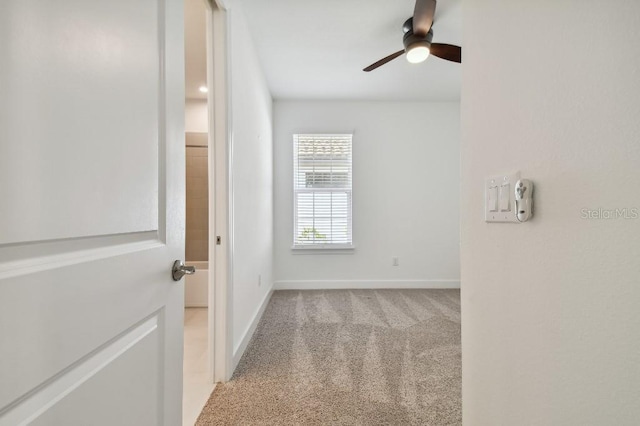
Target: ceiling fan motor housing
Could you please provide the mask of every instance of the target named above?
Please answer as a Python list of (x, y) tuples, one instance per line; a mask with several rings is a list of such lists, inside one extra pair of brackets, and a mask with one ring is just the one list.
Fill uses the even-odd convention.
[(412, 30), (404, 33), (403, 42), (406, 51), (413, 47), (419, 46), (421, 45), (430, 48), (432, 42), (433, 36), (433, 31), (431, 30), (425, 35), (418, 35), (414, 34)]

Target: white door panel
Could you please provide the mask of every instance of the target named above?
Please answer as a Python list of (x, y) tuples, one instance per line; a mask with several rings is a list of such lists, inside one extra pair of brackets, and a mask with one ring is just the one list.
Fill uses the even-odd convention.
[[(2, 1), (0, 5), (0, 24), (9, 34), (0, 38), (3, 63), (0, 79), (4, 99), (0, 103), (1, 130), (0, 161), (0, 182), (11, 183), (0, 186), (0, 244), (153, 230), (158, 228), (158, 161), (160, 50), (158, 0), (106, 1), (66, 0), (62, 2), (27, 1)], [(110, 213), (114, 207), (123, 213), (118, 215)], [(73, 216), (67, 211), (71, 206), (74, 210)]]
[[(161, 367), (158, 323), (160, 318), (156, 315), (130, 330), (104, 347), (97, 350), (48, 383), (14, 409), (5, 420), (8, 424), (18, 424), (26, 420), (31, 425), (64, 425), (81, 411), (85, 418), (85, 424), (98, 425), (125, 425), (158, 424), (159, 413), (158, 408), (158, 372)], [(125, 372), (136, 369), (135, 381)], [(104, 395), (105, 388), (114, 392), (106, 399)]]
[(181, 0), (56, 0), (5, 0), (0, 3), (0, 147), (0, 425), (179, 425), (181, 420), (183, 282), (173, 282), (170, 272), (173, 261), (184, 257), (184, 106), (183, 6)]

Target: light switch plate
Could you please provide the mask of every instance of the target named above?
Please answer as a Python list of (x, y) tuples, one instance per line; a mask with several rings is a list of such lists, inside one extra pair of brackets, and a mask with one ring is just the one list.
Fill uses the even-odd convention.
[[(520, 171), (513, 174), (502, 175), (486, 178), (485, 183), (485, 222), (507, 222), (519, 223), (517, 219), (513, 208), (515, 183), (520, 179)], [(496, 202), (500, 207), (496, 212)], [(496, 195), (496, 187), (498, 200), (494, 199)], [(508, 195), (508, 200), (504, 197)], [(505, 206), (507, 209), (505, 212)]]

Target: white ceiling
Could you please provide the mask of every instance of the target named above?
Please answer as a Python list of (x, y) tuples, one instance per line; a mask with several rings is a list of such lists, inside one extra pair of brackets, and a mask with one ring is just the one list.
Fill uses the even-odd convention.
[[(460, 100), (461, 65), (431, 57), (425, 62), (417, 65), (409, 64), (403, 56), (369, 73), (361, 71), (364, 67), (402, 48), (402, 23), (412, 15), (415, 4), (413, 0), (241, 0), (272, 96), (276, 99), (337, 99), (360, 100)], [(433, 41), (460, 45), (462, 36), (461, 25), (461, 0), (440, 0), (436, 10)]]
[(206, 9), (205, 0), (185, 0), (185, 82), (186, 86), (185, 97), (188, 99), (206, 99), (207, 95), (199, 91), (199, 86), (207, 86), (206, 77)]

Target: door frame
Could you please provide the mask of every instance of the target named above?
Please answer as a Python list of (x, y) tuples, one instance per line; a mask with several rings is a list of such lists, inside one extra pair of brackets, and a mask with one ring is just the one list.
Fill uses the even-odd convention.
[[(232, 267), (233, 263), (232, 202), (231, 158), (232, 150), (229, 71), (229, 37), (228, 0), (204, 0), (207, 6), (207, 84), (210, 89), (207, 98), (209, 147), (208, 153), (209, 171), (209, 266), (208, 289), (208, 330), (209, 378), (213, 383), (229, 381), (232, 372)], [(216, 244), (219, 236), (222, 244)]]

